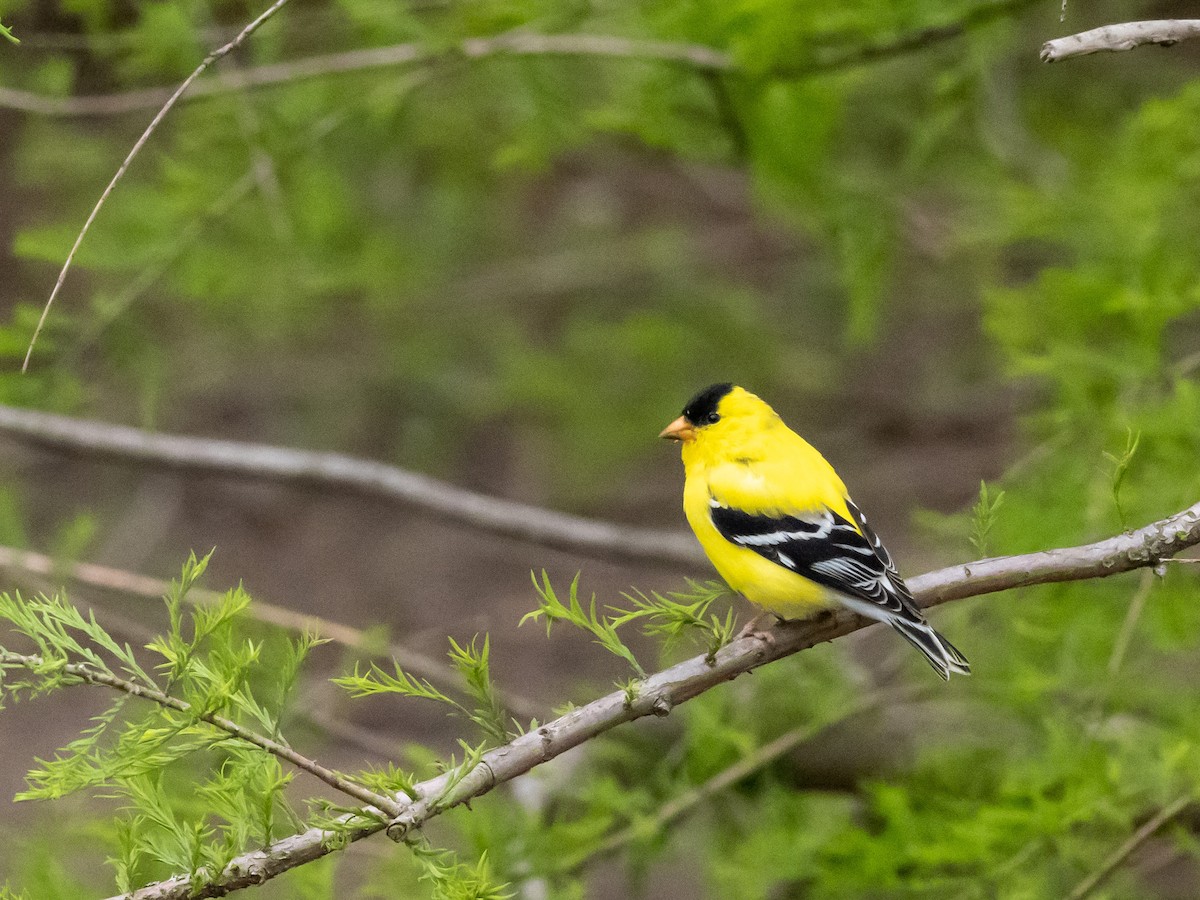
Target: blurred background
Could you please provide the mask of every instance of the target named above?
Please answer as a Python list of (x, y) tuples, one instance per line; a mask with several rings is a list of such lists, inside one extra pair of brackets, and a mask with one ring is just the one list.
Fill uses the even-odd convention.
[[(85, 239), (24, 375), (19, 368), (35, 323), (79, 227), (170, 88), (261, 10), (235, 1), (0, 0), (0, 19), (22, 41), (0, 49), (0, 402), (169, 433), (346, 453), (411, 469), (481, 493), (628, 525), (683, 530), (679, 452), (655, 437), (699, 387), (729, 379), (758, 392), (835, 464), (908, 575), (967, 559), (1092, 541), (1164, 517), (1198, 500), (1200, 433), (1200, 42), (1042, 65), (1041, 42), (1111, 21), (1188, 15), (1189, 4), (759, 0), (620, 3), (531, 0), (294, 0), (203, 79), (150, 138)], [(708, 694), (665, 721), (633, 725), (430, 827), (436, 841), (489, 864), (522, 897), (1064, 897), (1163, 806), (1200, 792), (1200, 615), (1194, 571), (1178, 565), (1163, 577), (1044, 587), (952, 604), (933, 614), (977, 672), (944, 688), (894, 635), (875, 629), (784, 661)], [(7, 568), (4, 589), (65, 591), (135, 647), (164, 626), (158, 601), (63, 575), (73, 561), (169, 580), (190, 552), (216, 551), (203, 583), (366, 631), (363, 647), (322, 646), (306, 670), (291, 739), (327, 764), (348, 769), (452, 749), (465, 724), (417, 701), (349, 701), (326, 681), (387, 644), (439, 659), (447, 642), (490, 633), (493, 675), (523, 721), (608, 691), (628, 670), (581, 634), (516, 623), (536, 605), (531, 569), (615, 604), (628, 589), (676, 591), (704, 565), (618, 562), (497, 536), (376, 496), (57, 451), (0, 432), (0, 543), (56, 559), (51, 575)], [(30, 765), (75, 738), (107, 701), (78, 689), (0, 713), (0, 882), (36, 898), (111, 894), (112, 804), (87, 798), (11, 805)], [(258, 892), (270, 896), (425, 896), (403, 847), (371, 840)], [(1196, 897), (1199, 813), (1188, 804), (1099, 888), (1104, 896)], [(656, 818), (665, 805), (801, 725), (815, 734), (667, 824)], [(983, 479), (1006, 497), (984, 528), (971, 515)], [(407, 62), (365, 66), (354, 51), (402, 45)], [(503, 42), (524, 33), (568, 36), (549, 53)], [(697, 651), (632, 640), (646, 664)], [(722, 55), (670, 59), (655, 42)], [(603, 55), (569, 36), (613, 37)], [(870, 703), (883, 689), (908, 691), (903, 700)]]

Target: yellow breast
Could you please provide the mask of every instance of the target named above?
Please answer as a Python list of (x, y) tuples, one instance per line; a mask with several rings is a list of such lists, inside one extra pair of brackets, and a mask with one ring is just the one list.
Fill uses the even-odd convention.
[[(689, 466), (684, 491), (684, 508), (688, 521), (717, 571), (730, 587), (754, 603), (785, 618), (801, 617), (830, 602), (827, 591), (819, 585), (767, 559), (750, 549), (729, 542), (719, 533), (711, 519), (711, 498), (710, 482), (704, 471)], [(755, 474), (748, 469), (738, 477), (753, 479)]]

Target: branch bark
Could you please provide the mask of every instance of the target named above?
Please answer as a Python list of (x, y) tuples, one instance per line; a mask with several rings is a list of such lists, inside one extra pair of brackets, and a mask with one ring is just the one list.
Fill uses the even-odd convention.
[[(624, 691), (616, 691), (485, 754), (481, 762), (449, 790), (456, 777), (451, 773), (418, 784), (415, 801), (400, 797), (403, 808), (387, 827), (390, 837), (400, 840), (437, 814), (476, 798), (620, 724), (650, 715), (665, 716), (677, 705), (768, 662), (867, 627), (872, 622), (843, 610), (830, 610), (806, 621), (783, 623), (771, 631), (769, 640), (746, 636), (726, 646), (710, 661), (701, 655), (644, 679), (632, 701)], [(988, 559), (935, 571), (907, 581), (922, 607), (1016, 587), (1102, 577), (1153, 565), (1200, 541), (1200, 507), (1200, 503), (1144, 528), (1091, 544), (1010, 557)], [(186, 875), (141, 888), (126, 900), (175, 900), (218, 896), (257, 883), (326, 854), (342, 843), (328, 831), (309, 829), (262, 850), (240, 856), (206, 885), (195, 887)], [(384, 829), (382, 824), (371, 823), (355, 827), (348, 840), (356, 840)]]
[(1147, 44), (1162, 46), (1171, 46), (1183, 40), (1200, 37), (1200, 19), (1184, 20), (1152, 20), (1108, 25), (1046, 42), (1041, 49), (1040, 60), (1050, 63), (1099, 52), (1111, 52), (1126, 51)]
[[(467, 39), (448, 49), (433, 50), (416, 42), (318, 55), (242, 69), (238, 85), (216, 78), (197, 81), (183, 99), (192, 100), (221, 95), (238, 89), (280, 85), (333, 75), (426, 64), (458, 56), (474, 61), (500, 56), (599, 57), (679, 65), (701, 72), (718, 73), (741, 69), (732, 56), (719, 48), (693, 43), (638, 39), (599, 34), (542, 34), (525, 31), (513, 31), (493, 36)], [(831, 54), (816, 54), (759, 74), (762, 78), (795, 79), (881, 61), (917, 51), (960, 36), (977, 26), (1032, 5), (1037, 0), (992, 0), (967, 13), (962, 20), (892, 36), (887, 39)], [(171, 96), (172, 88), (154, 88), (80, 97), (54, 97), (0, 86), (0, 106), (47, 117), (102, 117), (158, 108)]]
[(386, 464), (335, 453), (324, 453), (246, 443), (159, 434), (139, 429), (0, 405), (0, 433), (64, 451), (148, 463), (172, 468), (338, 487), (395, 500), (485, 531), (546, 546), (616, 560), (663, 564), (692, 571), (704, 564), (704, 555), (689, 534), (633, 527), (570, 515), (461, 489), (430, 477)]

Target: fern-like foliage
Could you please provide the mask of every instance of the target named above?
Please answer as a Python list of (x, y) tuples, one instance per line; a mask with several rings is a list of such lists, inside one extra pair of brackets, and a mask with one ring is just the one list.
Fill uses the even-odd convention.
[(364, 672), (357, 663), (352, 673), (334, 678), (332, 682), (344, 689), (354, 698), (389, 694), (444, 703), (452, 714), (462, 716), (476, 725), (484, 734), (488, 746), (496, 746), (509, 740), (508, 717), (490, 675), (490, 639), (485, 635), (481, 646), (477, 635), (465, 646), (450, 638), (449, 657), (454, 668), (463, 678), (463, 689), (472, 702), (466, 703), (450, 696), (427, 680), (408, 674), (394, 659), (391, 673), (373, 662)]
[[(187, 594), (202, 576), (210, 558), (191, 555), (165, 597), (167, 629), (137, 649), (114, 639), (91, 613), (83, 613), (62, 597), (0, 595), (0, 622), (9, 625), (18, 646), (0, 646), (0, 704), (37, 697), (69, 686), (88, 685), (114, 690), (115, 698), (80, 736), (49, 759), (38, 759), (18, 800), (56, 799), (81, 790), (118, 803), (119, 813), (109, 833), (115, 884), (122, 893), (171, 875), (186, 875), (201, 889), (239, 855), (315, 825), (329, 831), (327, 847), (337, 850), (357, 827), (385, 825), (388, 818), (372, 806), (340, 805), (323, 798), (310, 799), (303, 815), (287, 795), (296, 773), (290, 763), (359, 796), (418, 798), (417, 778), (391, 763), (346, 777), (294, 753), (281, 733), (284, 714), (309, 652), (322, 641), (312, 633), (258, 640), (247, 638), (242, 616), (252, 600), (239, 586), (208, 606), (192, 603)], [(395, 666), (391, 674), (378, 666), (336, 680), (355, 696), (393, 693), (442, 702), (480, 728), (484, 739), (476, 744), (459, 741), (461, 751), (444, 760), (429, 757), (429, 770), (444, 774), (438, 796), (423, 798), (434, 807), (451, 804), (458, 786), (478, 766), (487, 748), (508, 740), (507, 717), (489, 673), (490, 642), (486, 636), (463, 644), (451, 640), (450, 660), (462, 677), (469, 702), (462, 702)], [(486, 854), (471, 865), (413, 835), (413, 864), (435, 898), (503, 900), (512, 894), (492, 879)]]

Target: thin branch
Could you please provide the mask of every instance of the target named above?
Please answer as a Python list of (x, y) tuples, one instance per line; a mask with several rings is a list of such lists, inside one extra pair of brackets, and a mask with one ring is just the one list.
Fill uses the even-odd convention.
[[(251, 167), (204, 211), (181, 227), (174, 240), (161, 257), (152, 261), (127, 283), (120, 292), (98, 312), (74, 341), (70, 351), (59, 358), (60, 365), (69, 370), (79, 357), (111, 324), (144, 296), (196, 242), (202, 239), (213, 222), (223, 217), (251, 193), (256, 183), (256, 169)], [(289, 150), (289, 156), (307, 151), (325, 137), (351, 119), (355, 111), (355, 105), (346, 104), (334, 112), (315, 121), (303, 140)], [(430, 73), (414, 72), (402, 80), (398, 79), (379, 85), (359, 99), (370, 101), (385, 93), (402, 95), (426, 81)]]
[[(349, 780), (279, 742), (250, 730), (232, 720), (214, 713), (205, 712), (197, 715), (199, 719), (237, 739), (255, 746), (314, 776), (332, 788), (370, 806), (396, 814), (401, 809), (395, 799), (379, 794)], [(107, 687), (133, 696), (151, 701), (164, 707), (190, 714), (194, 711), (189, 703), (152, 688), (116, 676), (81, 663), (67, 663), (56, 669), (91, 685)], [(35, 671), (46, 666), (45, 660), (38, 656), (15, 654), (0, 647), (0, 663), (20, 666)]]
[(1101, 866), (1077, 884), (1070, 894), (1067, 900), (1084, 900), (1096, 891), (1128, 858), (1132, 853), (1180, 814), (1194, 801), (1192, 795), (1186, 793), (1163, 807), (1147, 821), (1103, 862)]
[[(449, 51), (433, 51), (420, 44), (404, 44), (313, 57), (244, 70), (241, 78), (197, 80), (209, 67), (235, 49), (290, 0), (278, 0), (226, 44), (209, 54), (175, 90), (151, 89), (87, 98), (52, 98), (0, 86), (0, 106), (51, 116), (108, 115), (161, 106), (103, 191), (73, 243), (31, 337), (21, 369), (27, 371), (36, 342), (82, 242), (107, 199), (166, 115), (194, 84), (190, 98), (215, 95), (259, 85), (283, 83), (366, 69), (431, 62), (455, 53), (472, 60), (499, 55), (541, 56), (597, 56), (684, 65), (703, 72), (723, 72), (738, 69), (735, 60), (723, 50), (703, 45), (602, 35), (574, 34), (546, 35), (517, 30), (486, 38), (468, 38)], [(801, 60), (760, 74), (764, 79), (794, 79), (860, 65), (923, 49), (931, 44), (962, 35), (977, 25), (1030, 4), (1034, 0), (995, 0), (981, 5), (958, 22), (932, 27), (830, 57)]]
[(149, 431), (0, 405), (0, 433), (66, 451), (175, 468), (344, 488), (397, 501), (488, 532), (556, 548), (610, 559), (662, 564), (693, 570), (704, 563), (703, 553), (689, 534), (633, 527), (570, 515), (465, 490), (430, 477), (379, 462), (333, 453), (324, 453), (238, 442), (158, 434)]
[[(680, 65), (697, 71), (715, 73), (743, 71), (731, 54), (704, 44), (639, 39), (597, 34), (541, 34), (525, 31), (513, 31), (494, 36), (468, 39), (448, 49), (433, 50), (421, 43), (407, 43), (319, 55), (243, 69), (239, 76), (239, 86), (216, 78), (199, 80), (183, 99), (191, 100), (222, 95), (242, 87), (254, 88), (287, 84), (321, 77), (402, 66), (427, 64), (455, 56), (478, 60), (499, 56), (598, 57)], [(755, 75), (767, 79), (796, 79), (877, 62), (914, 52), (963, 35), (989, 21), (1031, 6), (1037, 0), (996, 0), (978, 5), (960, 20), (899, 35), (851, 49), (815, 55)], [(111, 116), (156, 108), (172, 94), (170, 88), (155, 88), (81, 97), (57, 97), (0, 87), (0, 106), (49, 117)]]
[[(476, 60), (501, 55), (528, 56), (595, 56), (685, 65), (695, 69), (724, 71), (735, 67), (731, 57), (720, 50), (703, 45), (636, 39), (594, 34), (539, 34), (519, 31), (465, 40), (447, 49), (434, 50), (422, 43), (407, 43), (311, 56), (289, 61), (246, 68), (240, 72), (236, 83), (216, 78), (199, 80), (187, 96), (191, 100), (220, 95), (243, 89), (286, 84), (335, 75), (430, 63), (453, 56)], [(0, 87), (0, 106), (52, 117), (109, 116), (156, 108), (172, 95), (169, 88), (152, 88), (102, 95), (59, 98)]]
[(880, 708), (885, 705), (911, 699), (916, 693), (929, 693), (927, 688), (916, 690), (873, 692), (843, 711), (831, 721), (802, 725), (788, 731), (743, 757), (707, 780), (664, 803), (651, 818), (613, 832), (583, 854), (560, 864), (556, 871), (562, 873), (574, 873), (600, 858), (612, 855), (645, 836), (659, 833), (709, 799), (735, 785), (821, 734), (855, 717)]
[(271, 6), (251, 22), (233, 39), (208, 55), (174, 91), (166, 100), (136, 142), (102, 193), (85, 222), (67, 256), (33, 333), (22, 366), (22, 372), (27, 371), (33, 350), (53, 303), (63, 284), (76, 254), (92, 224), (110, 195), (140, 151), (179, 99), (204, 71), (216, 62), (237, 48), (263, 24), (278, 12), (290, 0), (276, 0)]
[[(11, 569), (44, 577), (64, 577), (96, 588), (159, 600), (170, 592), (171, 584), (167, 581), (115, 568), (85, 562), (59, 563), (47, 555), (0, 545), (0, 568)], [(258, 621), (295, 632), (313, 632), (325, 639), (351, 649), (362, 651), (369, 648), (372, 642), (364, 632), (351, 626), (311, 614), (301, 613), (257, 599), (242, 614)], [(400, 663), (405, 670), (438, 683), (461, 689), (462, 678), (451, 666), (406, 647), (392, 644), (383, 651)], [(525, 719), (542, 715), (542, 707), (530, 699), (497, 687), (497, 694), (510, 713)], [(185, 596), (185, 602), (195, 606), (213, 605), (223, 598), (219, 592), (193, 586)]]
[[(772, 630), (768, 639), (747, 636), (724, 647), (710, 660), (702, 654), (643, 680), (632, 700), (623, 689), (579, 708), (486, 754), (475, 768), (461, 779), (453, 772), (422, 782), (415, 791), (416, 800), (399, 799), (404, 808), (386, 828), (392, 838), (401, 839), (437, 814), (478, 797), (618, 725), (647, 716), (665, 716), (675, 706), (766, 663), (869, 626), (872, 622), (844, 610), (829, 610), (809, 620), (781, 624)], [(1200, 508), (1200, 503), (1144, 528), (1087, 545), (1011, 557), (989, 559), (932, 572), (908, 581), (923, 608), (957, 599), (1035, 584), (1097, 578), (1154, 565), (1181, 550), (1200, 543)], [(254, 852), (241, 855), (204, 885), (196, 885), (184, 874), (128, 894), (129, 900), (173, 900), (220, 896), (267, 879), (331, 852), (336, 836), (322, 829), (311, 829)], [(382, 830), (385, 826), (348, 817), (342, 821), (356, 829), (343, 840), (357, 840)]]
[(1114, 644), (1107, 667), (1109, 677), (1116, 676), (1123, 662), (1138, 622), (1144, 611), (1156, 577), (1154, 569), (1143, 570), (1138, 588), (1131, 601)]
[(768, 77), (784, 79), (805, 77), (833, 72), (884, 61), (924, 50), (943, 42), (965, 36), (973, 30), (999, 18), (1016, 13), (1035, 4), (1039, 0), (994, 0), (982, 3), (970, 10), (959, 20), (912, 31), (836, 53), (818, 54), (790, 65), (785, 62), (768, 73)]
[(1043, 45), (1039, 58), (1044, 62), (1050, 63), (1099, 52), (1127, 51), (1146, 44), (1153, 44), (1166, 47), (1184, 40), (1200, 37), (1200, 19), (1185, 19), (1181, 20), (1152, 20), (1108, 25), (1069, 36), (1048, 41)]

